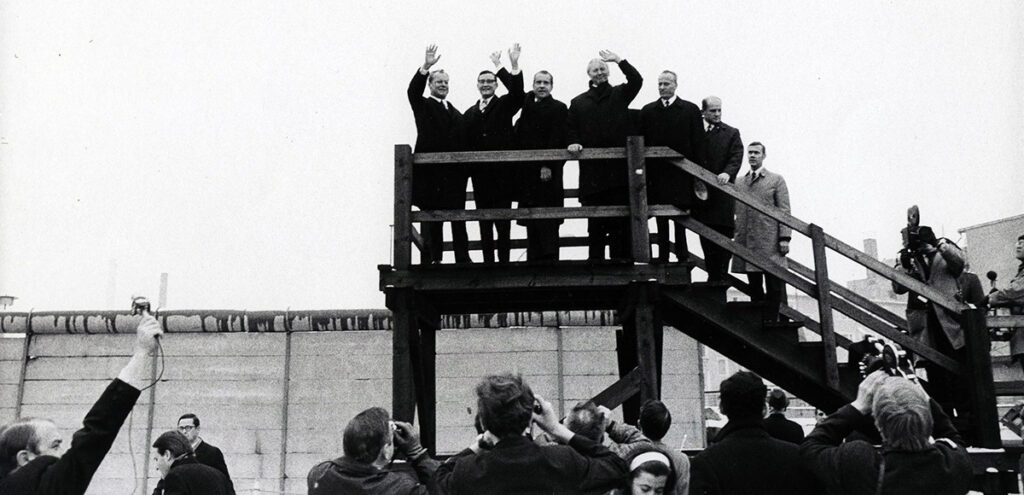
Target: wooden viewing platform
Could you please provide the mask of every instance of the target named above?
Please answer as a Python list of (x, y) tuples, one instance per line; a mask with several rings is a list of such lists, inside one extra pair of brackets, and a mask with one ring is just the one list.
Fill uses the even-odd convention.
[[(418, 415), (425, 446), (432, 451), (435, 440), (436, 334), (441, 315), (486, 312), (598, 309), (615, 309), (624, 334), (617, 351), (621, 381), (610, 385), (609, 408), (623, 403), (626, 421), (635, 420), (640, 400), (660, 397), (662, 331), (666, 323), (827, 412), (853, 400), (860, 379), (856, 363), (838, 363), (837, 348), (848, 348), (852, 342), (834, 331), (833, 314), (837, 310), (872, 332), (964, 378), (970, 385), (972, 411), (970, 424), (962, 431), (973, 447), (1002, 449), (996, 406), (997, 393), (1024, 396), (1024, 384), (994, 384), (988, 328), (1024, 327), (1024, 317), (989, 317), (984, 310), (972, 308), (895, 269), (826, 233), (823, 228), (765, 204), (729, 184), (719, 185), (714, 175), (666, 147), (644, 147), (643, 137), (629, 137), (624, 148), (586, 149), (577, 156), (562, 150), (463, 152), (413, 154), (408, 144), (395, 146), (395, 191), (393, 265), (380, 265), (380, 286), (394, 315), (393, 350), (393, 415), (408, 422)], [(412, 206), (413, 164), (469, 163), (508, 167), (524, 161), (622, 159), (628, 179), (629, 204), (620, 206), (415, 211)], [(594, 262), (571, 260), (541, 264), (530, 263), (417, 265), (412, 262), (415, 247), (424, 260), (425, 243), (413, 224), (454, 221), (594, 218), (621, 217), (628, 218), (632, 263)], [(649, 157), (667, 160), (682, 171), (811, 239), (814, 265), (806, 266), (789, 258), (786, 268), (714, 231), (672, 205), (648, 205), (645, 162)], [(791, 323), (764, 323), (764, 305), (725, 302), (724, 292), (729, 286), (750, 295), (748, 284), (730, 275), (725, 283), (692, 282), (691, 269), (703, 267), (703, 261), (692, 252), (685, 263), (651, 265), (651, 238), (647, 221), (652, 217), (667, 217), (817, 300), (817, 313), (808, 315), (784, 305), (779, 310)], [(906, 319), (829, 279), (826, 252), (832, 251), (960, 315), (967, 342), (968, 366), (908, 336)], [(1015, 456), (1002, 450), (975, 457), (978, 488), (988, 493), (1016, 493)], [(561, 237), (560, 247), (586, 246), (586, 237)], [(818, 335), (819, 340), (801, 343), (796, 329), (802, 327)], [(524, 248), (526, 239), (513, 239), (513, 248)], [(470, 250), (480, 250), (480, 241), (470, 241)], [(569, 189), (564, 197), (577, 197), (577, 191)], [(1003, 474), (985, 473), (990, 466)]]

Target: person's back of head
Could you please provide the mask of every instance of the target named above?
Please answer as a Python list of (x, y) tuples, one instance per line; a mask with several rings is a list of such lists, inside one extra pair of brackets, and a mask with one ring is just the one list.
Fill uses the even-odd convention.
[(743, 419), (758, 419), (764, 417), (765, 401), (767, 388), (759, 376), (749, 371), (741, 371), (734, 374), (722, 382), (720, 386), (720, 410), (732, 421)]
[(784, 391), (778, 388), (774, 388), (769, 392), (768, 399), (768, 405), (773, 412), (780, 412), (785, 411), (788, 407), (789, 400)]
[(641, 406), (639, 418), (639, 427), (642, 433), (651, 440), (656, 441), (660, 441), (668, 431), (671, 425), (672, 419), (671, 415), (664, 403), (659, 400), (654, 399), (650, 399)]
[(530, 423), (535, 399), (530, 387), (523, 381), (521, 376), (508, 374), (486, 376), (476, 387), (478, 413), (484, 428), (492, 434), (499, 438), (503, 438), (522, 435)]
[(194, 453), (189, 441), (183, 434), (175, 430), (162, 433), (154, 442), (152, 447), (156, 449), (158, 454), (162, 455), (166, 452), (170, 452), (173, 458), (177, 458)]
[(567, 418), (567, 422), (566, 427), (574, 433), (582, 436), (599, 443), (603, 441), (604, 435), (604, 419), (600, 413), (595, 403), (591, 401), (585, 401), (575, 405)]
[(884, 446), (901, 450), (920, 451), (929, 448), (929, 440), (933, 427), (933, 423), (928, 396), (921, 387), (903, 378), (893, 377), (886, 377), (883, 382), (875, 391), (872, 407), (872, 413), (876, 426), (882, 437)]
[(373, 464), (380, 456), (383, 449), (392, 443), (392, 434), (389, 413), (380, 407), (374, 407), (358, 413), (347, 425), (343, 434), (343, 452), (345, 457), (364, 464)]
[(40, 455), (40, 439), (35, 426), (36, 418), (22, 418), (11, 423), (0, 429), (0, 478), (5, 477), (19, 467), (18, 458), (19, 452), (26, 451), (36, 455)]

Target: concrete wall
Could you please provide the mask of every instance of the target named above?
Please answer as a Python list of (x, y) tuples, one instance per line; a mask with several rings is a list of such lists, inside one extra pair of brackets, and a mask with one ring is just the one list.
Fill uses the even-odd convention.
[[(179, 415), (190, 411), (200, 416), (202, 437), (222, 449), (239, 493), (277, 492), (283, 471), (287, 493), (305, 493), (306, 472), (317, 462), (340, 455), (343, 426), (359, 411), (372, 406), (391, 407), (391, 331), (318, 331), (251, 333), (169, 333), (162, 341), (166, 364), (158, 386), (144, 392), (131, 418), (132, 428), (125, 426), (90, 487), (90, 494), (130, 493), (138, 477), (138, 493), (143, 493), (141, 478), (149, 474), (146, 489), (151, 491), (156, 481), (148, 446), (159, 433), (174, 428)], [(479, 328), (440, 330), (437, 343), (438, 452), (451, 453), (462, 449), (473, 437), (474, 384), (483, 374), (506, 371), (522, 372), (535, 391), (567, 410), (577, 401), (593, 395), (617, 379), (614, 327), (602, 326)], [(51, 334), (33, 334), (26, 372), (22, 414), (52, 418), (69, 439), (96, 398), (127, 361), (133, 337), (128, 334)], [(701, 400), (697, 343), (666, 327), (663, 394), (676, 420), (666, 440), (671, 446), (702, 447)], [(4, 337), (0, 341), (0, 419), (5, 422), (14, 417), (24, 340)], [(151, 394), (156, 399), (152, 423), (148, 415)], [(464, 319), (445, 323), (460, 326), (480, 323)]]

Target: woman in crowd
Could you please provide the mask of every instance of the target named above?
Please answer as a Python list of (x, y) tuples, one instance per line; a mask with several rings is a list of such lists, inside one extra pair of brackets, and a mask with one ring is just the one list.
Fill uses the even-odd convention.
[(615, 495), (646, 495), (650, 494), (661, 495), (666, 493), (670, 494), (674, 493), (675, 471), (670, 458), (660, 450), (652, 446), (635, 450), (627, 459), (630, 471), (623, 488), (615, 491)]

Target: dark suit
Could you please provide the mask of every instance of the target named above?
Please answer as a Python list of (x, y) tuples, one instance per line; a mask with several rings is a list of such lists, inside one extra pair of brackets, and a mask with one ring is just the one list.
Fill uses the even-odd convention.
[[(563, 149), (567, 146), (566, 135), (566, 121), (568, 110), (566, 105), (550, 96), (535, 102), (535, 94), (531, 91), (525, 96), (521, 115), (515, 127), (517, 149)], [(525, 162), (519, 165), (520, 179), (519, 207), (560, 207), (564, 205), (563, 176), (564, 160), (550, 162)], [(522, 220), (518, 222), (526, 226), (528, 239), (527, 257), (528, 261), (546, 260), (557, 260), (559, 256), (558, 231), (562, 219), (552, 220)], [(551, 170), (551, 180), (542, 182), (540, 176), (543, 166)]]
[(166, 476), (162, 481), (163, 488), (162, 495), (234, 495), (234, 491), (227, 477), (221, 472), (216, 469), (201, 463), (191, 455), (173, 462)]
[[(463, 150), (465, 137), (462, 116), (453, 106), (422, 95), (427, 83), (428, 75), (416, 71), (408, 88), (407, 95), (414, 114), (417, 131), (417, 137), (414, 153), (457, 151)], [(464, 165), (458, 164), (432, 165), (416, 164), (413, 168), (413, 204), (424, 210), (465, 208), (465, 189), (467, 178)], [(428, 252), (423, 261), (440, 261), (443, 253), (443, 231), (441, 222), (422, 223), (423, 236)], [(452, 222), (452, 228), (456, 262), (469, 262), (468, 239), (464, 222)]]
[(692, 459), (690, 493), (694, 495), (730, 495), (734, 494), (755, 495), (777, 495), (820, 494), (825, 492), (810, 472), (799, 459), (799, 446), (773, 438), (765, 430), (762, 421), (758, 418), (752, 420), (730, 421), (718, 434), (714, 443)]
[[(628, 82), (613, 87), (606, 82), (591, 88), (571, 100), (567, 118), (567, 135), (569, 144), (581, 144), (584, 148), (603, 147), (624, 147), (628, 136), (632, 131), (628, 107), (641, 89), (643, 80), (640, 74), (625, 60), (621, 60), (618, 64)], [(628, 171), (624, 160), (585, 160), (580, 162), (579, 195), (580, 203), (585, 206), (628, 205)], [(604, 260), (604, 244), (610, 245), (612, 258), (630, 258), (629, 237), (629, 220), (622, 218), (597, 218), (588, 220), (590, 260)]]
[[(512, 75), (503, 68), (496, 75), (509, 92), (502, 96), (493, 96), (485, 109), (481, 110), (478, 102), (466, 110), (464, 117), (468, 150), (477, 151), (504, 150), (512, 149), (514, 139), (512, 119), (522, 106), (524, 97), (522, 72)], [(510, 209), (513, 198), (513, 164), (489, 162), (470, 165), (476, 208), (487, 208)], [(510, 220), (480, 221), (481, 245), (484, 262), (494, 263), (495, 259), (494, 227), (497, 233), (497, 261), (508, 262), (510, 257)]]
[[(729, 181), (734, 183), (741, 166), (744, 152), (739, 130), (724, 123), (719, 123), (709, 132), (705, 132), (704, 147), (704, 162), (699, 164), (715, 175), (725, 173), (729, 175)], [(712, 187), (708, 187), (708, 199), (698, 205), (694, 212), (694, 218), (731, 239), (735, 230), (734, 209), (734, 199)], [(731, 255), (728, 251), (701, 237), (701, 244), (705, 259), (709, 280), (724, 280), (727, 274)]]
[(4, 495), (79, 495), (85, 493), (95, 473), (114, 441), (120, 429), (139, 396), (140, 391), (116, 378), (104, 391), (85, 417), (82, 428), (74, 433), (70, 447), (62, 457), (40, 456), (0, 480), (0, 492)]
[(407, 473), (382, 469), (344, 457), (320, 463), (312, 468), (307, 477), (308, 495), (424, 495), (437, 492), (433, 489), (434, 475), (440, 463), (426, 455), (422, 455), (410, 461), (417, 476), (413, 477)]
[[(694, 104), (676, 97), (667, 107), (661, 98), (646, 105), (640, 110), (640, 127), (645, 140), (645, 146), (668, 146), (692, 162), (700, 164), (704, 162), (704, 131), (700, 109)], [(648, 204), (671, 204), (687, 210), (692, 206), (692, 177), (664, 160), (651, 159), (647, 165)], [(658, 234), (659, 258), (663, 261), (668, 261), (669, 239), (669, 218), (658, 217), (656, 221)], [(675, 237), (676, 255), (680, 261), (687, 259), (688, 252), (684, 230), (677, 224)]]
[(771, 413), (764, 421), (765, 428), (769, 435), (774, 438), (799, 445), (804, 440), (804, 435), (803, 428), (797, 423), (791, 420), (787, 419), (783, 413)]

